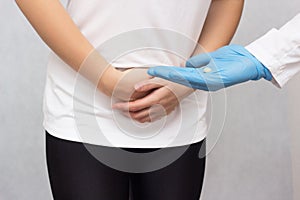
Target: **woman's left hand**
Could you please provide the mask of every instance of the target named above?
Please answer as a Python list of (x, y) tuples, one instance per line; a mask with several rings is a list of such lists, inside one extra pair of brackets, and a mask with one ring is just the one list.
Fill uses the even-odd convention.
[(150, 122), (156, 121), (169, 114), (176, 108), (181, 100), (185, 97), (192, 93), (194, 90), (179, 84), (175, 83), (159, 78), (154, 78), (143, 82), (136, 85), (136, 90), (140, 92), (153, 91), (145, 97), (129, 102), (122, 102), (114, 104), (113, 107), (115, 109), (121, 110), (125, 115), (141, 123)]

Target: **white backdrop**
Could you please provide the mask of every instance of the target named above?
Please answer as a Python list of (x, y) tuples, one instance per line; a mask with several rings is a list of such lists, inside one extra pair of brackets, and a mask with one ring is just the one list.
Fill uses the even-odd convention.
[[(222, 200), (226, 199), (237, 200), (293, 200), (300, 199), (299, 192), (293, 188), (300, 188), (300, 165), (299, 156), (300, 137), (297, 133), (300, 127), (300, 98), (299, 89), (300, 77), (290, 82), (284, 89), (280, 90), (265, 81), (254, 82), (245, 84), (228, 89), (227, 116), (223, 132), (217, 145), (208, 157), (206, 178), (201, 200)], [(2, 0), (0, 4), (0, 28), (0, 168), (0, 200), (48, 200), (52, 199), (46, 171), (44, 144), (44, 134), (42, 126), (42, 99), (46, 69), (47, 58), (49, 50), (38, 37), (22, 15), (13, 1), (7, 0)], [(252, 0), (246, 2), (245, 9), (241, 23), (233, 42), (245, 45), (266, 32), (273, 27), (280, 27), (300, 11), (300, 0), (278, 0), (268, 1)]]

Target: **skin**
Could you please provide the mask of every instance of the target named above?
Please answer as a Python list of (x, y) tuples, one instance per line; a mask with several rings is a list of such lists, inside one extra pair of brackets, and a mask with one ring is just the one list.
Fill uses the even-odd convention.
[[(229, 44), (237, 28), (242, 13), (244, 2), (243, 0), (212, 0), (212, 1), (204, 26), (198, 41), (199, 44), (192, 54), (192, 56), (196, 55), (204, 51), (211, 52), (225, 45)], [(143, 98), (128, 102), (123, 102), (113, 105), (113, 108), (121, 110), (126, 115), (141, 123), (155, 121), (172, 112), (178, 105), (180, 100), (180, 96), (171, 91), (168, 87), (179, 87), (174, 83), (167, 83), (161, 84), (148, 82), (149, 84), (145, 83), (136, 87), (136, 91), (148, 91), (155, 90)], [(187, 93), (191, 93), (195, 90), (186, 87), (181, 90), (187, 90)], [(162, 105), (158, 107), (154, 105)]]
[(121, 110), (123, 114), (136, 120), (142, 123), (153, 121), (157, 120), (167, 115), (173, 111), (177, 107), (181, 100), (196, 90), (186, 87), (186, 86), (168, 81), (160, 78), (152, 78), (154, 79), (147, 80), (136, 85), (139, 91), (144, 92), (149, 91), (153, 92), (143, 98), (130, 102), (124, 103), (120, 103), (113, 105), (113, 108)]
[[(66, 63), (74, 70), (78, 71), (83, 62), (95, 49), (89, 41), (85, 38), (62, 5), (59, 0), (15, 0), (21, 10), (33, 27), (48, 46)], [(148, 122), (156, 120), (171, 112), (178, 106), (180, 97), (179, 95), (175, 94), (168, 88), (177, 87), (174, 83), (164, 83), (163, 84), (153, 83), (136, 90), (133, 98), (120, 99), (123, 100), (135, 100), (125, 103), (121, 103), (114, 106), (114, 108), (122, 110), (129, 110), (129, 116), (138, 121), (143, 122)], [(229, 43), (235, 31), (239, 21), (243, 5), (243, 0), (213, 0), (200, 37), (198, 42), (208, 51), (212, 51)], [(99, 90), (109, 96), (111, 96), (118, 83), (126, 78), (128, 73), (130, 73), (135, 69), (127, 70), (123, 72), (117, 70), (112, 66), (99, 54), (97, 57), (97, 65), (91, 67), (87, 73), (83, 75), (90, 80), (95, 80), (93, 71), (98, 67), (106, 67), (97, 85)], [(150, 108), (157, 104), (161, 105), (165, 110), (157, 109), (153, 108), (150, 116)], [(187, 87), (185, 93), (191, 93), (194, 91)], [(195, 49), (194, 54), (201, 52), (201, 49)], [(148, 77), (142, 74), (147, 79)], [(127, 87), (133, 87), (132, 85)]]
[[(122, 72), (117, 70), (106, 61), (100, 54), (95, 55), (96, 50), (80, 31), (67, 12), (59, 0), (15, 0), (18, 6), (25, 16), (42, 39), (59, 57), (73, 69), (78, 72), (84, 60), (90, 59), (89, 55), (93, 54), (92, 59), (96, 59), (88, 62), (94, 63), (82, 74), (89, 80), (99, 80), (95, 83), (100, 91), (109, 96), (111, 96), (119, 81), (122, 80), (122, 83), (126, 82), (125, 77), (133, 77), (126, 75), (132, 73), (133, 69)], [(99, 71), (99, 67), (104, 69), (101, 78), (95, 77), (97, 71)], [(149, 93), (145, 92), (144, 93), (134, 94), (134, 99), (142, 97)], [(140, 76), (144, 76), (146, 80), (148, 77), (146, 71), (143, 73), (141, 72)], [(133, 99), (131, 98), (121, 99), (124, 100)], [(138, 79), (135, 81), (138, 82), (142, 80)], [(133, 87), (133, 85), (129, 85), (128, 87)]]

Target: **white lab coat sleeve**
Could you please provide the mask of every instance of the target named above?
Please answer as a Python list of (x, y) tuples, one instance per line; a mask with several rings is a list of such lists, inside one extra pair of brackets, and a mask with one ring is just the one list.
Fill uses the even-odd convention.
[(279, 29), (273, 29), (260, 38), (248, 45), (246, 49), (252, 54), (264, 65), (269, 69), (273, 76), (272, 83), (280, 88), (284, 85), (294, 76), (300, 71), (300, 14), (298, 14), (290, 21), (278, 30)]

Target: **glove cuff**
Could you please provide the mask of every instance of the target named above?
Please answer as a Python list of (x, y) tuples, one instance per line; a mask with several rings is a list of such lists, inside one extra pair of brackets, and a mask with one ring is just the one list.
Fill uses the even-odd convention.
[(248, 58), (252, 60), (252, 63), (253, 61), (255, 65), (257, 70), (257, 77), (251, 80), (258, 80), (262, 78), (267, 79), (265, 80), (271, 81), (272, 79), (272, 75), (268, 68), (267, 68), (253, 55), (246, 49), (243, 47), (245, 51), (249, 54)]
[(273, 80), (272, 79), (272, 75), (270, 71), (255, 57), (252, 55), (254, 63), (255, 61), (256, 68), (258, 72), (258, 75), (256, 80), (263, 78), (269, 81)]

